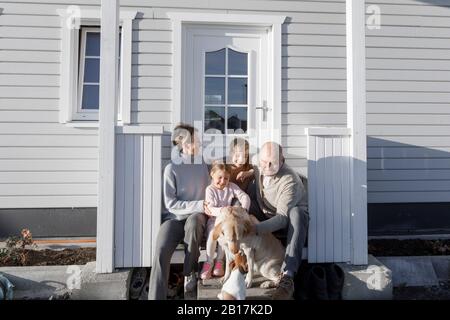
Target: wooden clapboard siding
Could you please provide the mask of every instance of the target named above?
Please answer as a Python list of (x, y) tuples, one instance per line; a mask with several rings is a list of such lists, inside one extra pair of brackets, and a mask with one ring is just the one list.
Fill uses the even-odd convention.
[[(72, 0), (53, 3), (37, 1), (19, 2), (3, 1), (0, 6), (3, 10), (0, 16), (0, 85), (0, 208), (26, 208), (97, 207), (98, 134), (96, 128), (72, 128), (58, 122), (59, 103), (61, 21), (55, 10), (73, 4)], [(84, 8), (94, 8), (86, 2)]]
[[(368, 178), (369, 202), (399, 202), (430, 201), (448, 201), (445, 190), (435, 193), (410, 190), (411, 182), (430, 181), (426, 186), (433, 186), (433, 181), (449, 180), (447, 169), (433, 159), (448, 159), (450, 115), (448, 105), (450, 89), (450, 10), (445, 1), (409, 0), (368, 0), (367, 4), (380, 5), (382, 29), (367, 31), (367, 69), (368, 151), (369, 159)], [(140, 14), (133, 24), (132, 88), (131, 119), (133, 124), (162, 124), (166, 132), (162, 140), (162, 159), (167, 163), (170, 153), (170, 135), (172, 112), (171, 94), (172, 58), (172, 25), (166, 14), (170, 11), (184, 11), (247, 14), (280, 14), (289, 17), (282, 27), (282, 138), (288, 164), (306, 175), (306, 140), (302, 129), (313, 126), (346, 126), (345, 15), (345, 0), (285, 1), (204, 1), (122, 0), (122, 8), (139, 10)], [(78, 173), (87, 180), (76, 179), (77, 183), (90, 183), (96, 179), (97, 171), (85, 166), (85, 161), (96, 161), (97, 129), (70, 128), (58, 123), (61, 37), (61, 21), (55, 10), (74, 4), (86, 9), (99, 8), (100, 0), (21, 0), (20, 2), (0, 1), (3, 11), (0, 17), (0, 151), (0, 159), (12, 161), (0, 171), (1, 183), (28, 183), (24, 172), (30, 172), (29, 184), (35, 183), (38, 176), (44, 172), (49, 174), (48, 181), (54, 184), (55, 192), (58, 184), (74, 181), (72, 177)], [(68, 206), (95, 206), (95, 201), (86, 198), (80, 185), (74, 185), (73, 201), (64, 202)], [(26, 205), (33, 207), (49, 206), (51, 197), (39, 199), (30, 195), (30, 200), (16, 202), (10, 197), (0, 199), (8, 202), (8, 206)], [(37, 160), (39, 165), (35, 170), (19, 161), (16, 168), (12, 162), (27, 159)], [(412, 160), (413, 169), (396, 164), (392, 160)], [(398, 192), (391, 191), (390, 181), (397, 181)], [(54, 169), (52, 160), (78, 159), (59, 163)], [(62, 206), (61, 197), (55, 197), (55, 206)], [(15, 173), (20, 174), (20, 178), (12, 179)]]
[(309, 135), (308, 140), (308, 187), (310, 222), (308, 240), (308, 261), (313, 263), (320, 262), (351, 262), (351, 244), (350, 239), (351, 235), (350, 204), (350, 161), (349, 136), (319, 136)]
[(367, 78), (368, 184), (368, 201), (372, 203), (407, 202), (448, 202), (450, 198), (450, 166), (450, 111), (449, 107), (450, 95), (450, 8), (447, 1), (407, 0), (392, 1), (378, 0), (367, 0), (368, 5), (375, 4), (381, 8), (381, 29), (367, 30)]
[(150, 266), (154, 248), (157, 231), (160, 225), (161, 207), (161, 161), (160, 157), (161, 147), (161, 136), (134, 134), (116, 134), (116, 165), (115, 172), (116, 176), (115, 209), (115, 267), (129, 267)]
[[(282, 142), (286, 145), (288, 162), (306, 175), (306, 153), (297, 151), (306, 149), (306, 140), (302, 133), (305, 126), (345, 125), (345, 0), (325, 1), (229, 1), (225, 3), (204, 1), (159, 1), (125, 0), (121, 2), (122, 8), (139, 10), (140, 14), (133, 24), (132, 88), (131, 119), (133, 124), (163, 124), (166, 131), (171, 130), (172, 108), (171, 100), (172, 52), (172, 25), (166, 14), (170, 11), (186, 11), (249, 14), (277, 14), (289, 16), (288, 22), (282, 26), (283, 126)], [(67, 155), (77, 153), (73, 158), (94, 160), (91, 154), (96, 146), (96, 129), (66, 128), (58, 124), (59, 80), (61, 34), (60, 19), (55, 10), (73, 4), (80, 5), (82, 9), (99, 8), (100, 1), (74, 0), (51, 0), (39, 1), (26, 0), (19, 3), (5, 1), (0, 4), (4, 10), (1, 17), (0, 38), (2, 50), (0, 54), (0, 103), (1, 121), (9, 126), (0, 130), (0, 134), (8, 134), (0, 145), (0, 156), (15, 147), (43, 147), (45, 151), (37, 151), (35, 158), (52, 159), (46, 151), (56, 147), (61, 148), (67, 140)], [(170, 139), (167, 132), (162, 141), (162, 159), (167, 162), (170, 154)], [(25, 151), (20, 151), (16, 157), (32, 157)], [(60, 159), (65, 152), (59, 150), (54, 157)], [(83, 171), (92, 178), (96, 176), (96, 172)], [(32, 137), (36, 134), (46, 133), (45, 137)], [(289, 150), (296, 151), (289, 155)]]

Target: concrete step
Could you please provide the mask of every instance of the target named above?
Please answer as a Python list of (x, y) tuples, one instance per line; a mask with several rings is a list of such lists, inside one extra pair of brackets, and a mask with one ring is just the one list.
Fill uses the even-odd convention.
[[(182, 244), (178, 245), (171, 259), (171, 264), (183, 264), (184, 262), (184, 248)], [(203, 262), (206, 261), (206, 251), (203, 247), (199, 258), (199, 262)], [(308, 257), (308, 248), (304, 248), (302, 254), (302, 259), (307, 261)]]
[[(220, 291), (222, 286), (220, 282), (220, 278), (214, 278), (207, 280), (199, 280), (198, 285), (197, 292), (197, 300), (218, 300), (217, 296)], [(247, 300), (271, 300), (271, 294), (274, 289), (262, 289), (258, 286), (263, 282), (267, 280), (261, 276), (258, 275), (254, 278), (252, 288), (247, 289)]]

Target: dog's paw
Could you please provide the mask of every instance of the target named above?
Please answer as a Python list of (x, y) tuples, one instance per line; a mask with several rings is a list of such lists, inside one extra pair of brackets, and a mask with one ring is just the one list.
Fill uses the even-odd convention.
[(246, 288), (251, 288), (252, 286), (252, 279), (250, 278), (246, 278), (245, 280)]
[(276, 285), (275, 281), (270, 280), (266, 280), (268, 281), (265, 281), (260, 284), (260, 288), (265, 289), (275, 288), (276, 286)]

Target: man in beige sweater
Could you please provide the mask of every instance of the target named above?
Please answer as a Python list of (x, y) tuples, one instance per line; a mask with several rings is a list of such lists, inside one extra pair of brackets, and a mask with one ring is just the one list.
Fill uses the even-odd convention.
[(306, 190), (298, 174), (285, 163), (282, 148), (278, 143), (268, 142), (262, 146), (259, 156), (259, 166), (255, 168), (255, 194), (253, 198), (250, 213), (254, 214), (261, 222), (255, 226), (254, 231), (259, 234), (281, 230), (287, 232), (286, 252), (279, 283), (273, 295), (273, 299), (292, 299), (294, 291), (294, 276), (301, 264), (303, 247), (305, 243), (309, 220), (307, 209), (307, 195)]

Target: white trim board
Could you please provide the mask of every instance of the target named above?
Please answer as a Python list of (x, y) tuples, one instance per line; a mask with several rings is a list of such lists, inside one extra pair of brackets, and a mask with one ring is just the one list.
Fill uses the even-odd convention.
[(183, 59), (186, 47), (185, 40), (185, 26), (192, 25), (205, 25), (205, 28), (209, 27), (226, 26), (250, 27), (259, 26), (268, 28), (269, 50), (268, 49), (269, 63), (269, 78), (270, 80), (269, 99), (268, 103), (271, 108), (273, 113), (269, 125), (273, 133), (273, 140), (277, 142), (281, 143), (281, 81), (281, 25), (285, 22), (286, 16), (264, 15), (223, 14), (211, 13), (176, 12), (169, 12), (168, 15), (172, 22), (173, 51), (172, 98), (173, 105), (172, 114), (172, 126), (184, 120), (182, 106), (183, 97), (184, 75), (184, 68)]
[(311, 136), (350, 136), (351, 134), (351, 129), (342, 127), (343, 128), (337, 127), (313, 127), (309, 128), (305, 128), (305, 134)]
[(240, 25), (242, 26), (247, 25), (268, 26), (272, 26), (278, 24), (283, 24), (287, 16), (269, 15), (258, 15), (236, 14), (225, 14), (209, 13), (187, 12), (168, 12), (167, 15), (172, 21), (176, 21), (184, 23), (194, 23), (219, 24), (227, 24)]
[(100, 86), (100, 104), (104, 106), (99, 109), (99, 156), (98, 189), (97, 230), (97, 249), (96, 272), (101, 273), (112, 273), (114, 266), (114, 220), (115, 198), (115, 125), (117, 121), (118, 95), (115, 94), (118, 87), (118, 76), (119, 68), (118, 64), (119, 44), (119, 0), (112, 0), (108, 1), (102, 1), (101, 10), (102, 17), (101, 26), (103, 32), (101, 33)]
[(352, 264), (357, 265), (366, 265), (368, 261), (367, 224), (367, 155), (366, 112), (366, 76), (365, 53), (366, 49), (365, 44), (365, 0), (346, 0), (346, 28), (347, 62), (347, 126), (352, 130), (352, 136), (350, 140), (351, 174), (351, 187), (350, 191), (351, 199), (351, 210)]
[(116, 126), (115, 132), (117, 133), (124, 134), (144, 134), (162, 135), (163, 133), (163, 126), (153, 125), (138, 126), (136, 125), (132, 125), (128, 126)]

